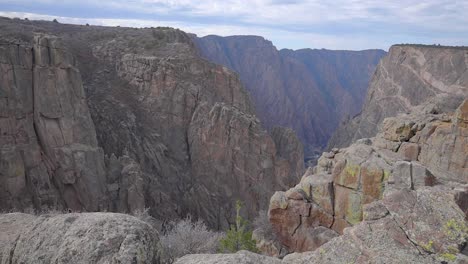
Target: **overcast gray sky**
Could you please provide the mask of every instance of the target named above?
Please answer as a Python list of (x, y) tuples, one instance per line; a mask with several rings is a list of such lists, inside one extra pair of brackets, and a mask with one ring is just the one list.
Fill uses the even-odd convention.
[(423, 1), (413, 1), (327, 0), (207, 0), (203, 1), (181, 0), (134, 0), (128, 1), (118, 0), (100, 1), (82, 0), (78, 1), (66, 0), (36, 0), (32, 1), (20, 0), (0, 0), (0, 16), (51, 20), (56, 17), (62, 23), (92, 24), (99, 25), (143, 27), (150, 26), (167, 26), (174, 27), (202, 36), (212, 34), (224, 36), (231, 35), (260, 35), (272, 41), (279, 48), (318, 48), (359, 50), (373, 48), (387, 49), (392, 43), (412, 43), (454, 45), (468, 45), (468, 0), (462, 1), (433, 0)]

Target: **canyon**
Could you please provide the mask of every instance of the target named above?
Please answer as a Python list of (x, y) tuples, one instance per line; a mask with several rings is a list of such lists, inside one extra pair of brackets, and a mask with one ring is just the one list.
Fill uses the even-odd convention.
[[(256, 236), (257, 244), (263, 254), (274, 257), (250, 255), (240, 251), (237, 255), (187, 255), (178, 263), (197, 263), (201, 259), (208, 263), (224, 260), (228, 263), (282, 263), (286, 264), (307, 263), (466, 263), (468, 259), (467, 245), (468, 237), (468, 133), (467, 129), (468, 119), (467, 60), (468, 48), (413, 45), (396, 45), (391, 47), (389, 54), (381, 60), (371, 83), (362, 113), (336, 133), (334, 137), (346, 147), (335, 147), (323, 153), (314, 167), (309, 167), (296, 186), (286, 191), (278, 191), (271, 197), (268, 215), (275, 237)], [(367, 123), (362, 118), (371, 116), (374, 122)], [(355, 124), (368, 134), (360, 134)], [(348, 137), (336, 138), (341, 132)], [(382, 75), (383, 69), (393, 69)]]
[(252, 219), (261, 208), (266, 208), (270, 197), (274, 190), (287, 188), (295, 182), (304, 170), (302, 145), (291, 130), (279, 128), (273, 137), (269, 135), (255, 115), (248, 95), (236, 74), (226, 68), (201, 59), (189, 36), (184, 32), (169, 28), (151, 28), (143, 29), (70, 25), (41, 21), (20, 21), (2, 18), (0, 24), (2, 30), (0, 52), (1, 71), (0, 162), (0, 209), (5, 211), (31, 208), (38, 211), (48, 208), (83, 212), (108, 211), (129, 213), (149, 207), (151, 215), (162, 221), (183, 217), (188, 214), (203, 219), (214, 229), (224, 229), (230, 225), (235, 200), (248, 201), (244, 214)]
[(378, 62), (387, 53), (381, 50), (344, 51), (309, 49), (292, 50), (284, 49), (278, 51), (272, 42), (257, 36), (233, 36), (225, 37), (213, 36), (197, 37), (193, 36), (202, 56), (215, 63), (223, 65), (237, 72), (250, 95), (254, 104), (257, 115), (267, 130), (271, 130), (275, 127), (287, 127), (294, 130), (303, 144), (306, 160), (316, 160), (325, 147), (330, 137), (340, 123), (349, 119), (360, 112), (367, 90), (368, 85)]
[[(245, 251), (229, 254), (196, 254), (183, 256), (175, 263), (409, 263), (468, 263), (468, 48), (418, 45), (393, 45), (387, 53), (377, 50), (356, 52), (317, 50), (276, 50), (272, 43), (260, 37), (199, 37), (171, 28), (136, 28), (69, 25), (52, 22), (0, 18), (0, 212), (0, 263), (159, 263), (159, 227), (168, 221), (191, 215), (206, 222), (211, 229), (224, 230), (233, 223), (236, 199), (244, 202), (243, 216), (252, 220), (261, 209), (267, 209), (272, 232), (268, 238), (256, 233), (257, 247), (263, 255)], [(318, 157), (316, 165), (305, 169), (304, 154), (309, 159), (324, 147), (334, 129), (327, 150)], [(146, 208), (150, 216), (137, 215)]]

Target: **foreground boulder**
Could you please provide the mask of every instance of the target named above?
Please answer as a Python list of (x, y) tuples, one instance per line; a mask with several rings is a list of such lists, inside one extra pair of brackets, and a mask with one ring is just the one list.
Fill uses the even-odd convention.
[(364, 221), (352, 227), (344, 229), (344, 235), (334, 239), (312, 252), (296, 253), (286, 256), (283, 262), (288, 264), (319, 263), (439, 263), (443, 261), (453, 263), (464, 263), (468, 260), (467, 256), (460, 253), (465, 248), (468, 237), (468, 226), (465, 220), (465, 214), (457, 205), (453, 199), (457, 192), (446, 187), (439, 186), (435, 187), (425, 187), (416, 191), (408, 189), (402, 190), (386, 190), (384, 199), (364, 206)]
[(271, 257), (264, 256), (247, 251), (240, 251), (233, 254), (197, 254), (187, 255), (177, 260), (174, 264), (280, 264), (281, 260)]
[(8, 263), (12, 264), (19, 263), (55, 263), (59, 264), (72, 263), (157, 263), (158, 257), (158, 232), (146, 223), (128, 215), (109, 213), (78, 213), (36, 216), (21, 213), (0, 214), (0, 263)]

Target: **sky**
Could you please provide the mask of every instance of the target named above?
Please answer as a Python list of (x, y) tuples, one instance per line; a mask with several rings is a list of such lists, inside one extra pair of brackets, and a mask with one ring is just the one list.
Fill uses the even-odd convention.
[(62, 23), (140, 27), (170, 26), (201, 36), (213, 34), (222, 36), (237, 35), (260, 35), (271, 41), (278, 49), (320, 48), (350, 50), (358, 50), (378, 48), (387, 50), (390, 45), (401, 43), (436, 44), (457, 46), (462, 45), (468, 46), (468, 0), (408, 0), (404, 1), (392, 0), (373, 1), (369, 0), (202, 0), (198, 1), (188, 0), (72, 0), (0, 0), (0, 16), (48, 20), (56, 19)]

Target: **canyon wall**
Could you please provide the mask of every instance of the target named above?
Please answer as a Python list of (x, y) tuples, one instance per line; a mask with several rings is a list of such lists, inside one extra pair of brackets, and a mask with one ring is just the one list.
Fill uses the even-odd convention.
[[(248, 95), (236, 74), (224, 67), (209, 62), (200, 58), (190, 37), (182, 31), (169, 28), (119, 28), (70, 25), (41, 21), (25, 21), (2, 18), (1, 54), (2, 58), (1, 94), (7, 108), (2, 111), (2, 148), (0, 178), (2, 189), (0, 203), (2, 210), (52, 207), (82, 211), (105, 210), (127, 212), (149, 208), (152, 215), (162, 220), (180, 217), (188, 214), (204, 219), (212, 228), (225, 228), (231, 223), (235, 200), (245, 201), (245, 214), (252, 219), (261, 208), (266, 208), (273, 190), (288, 188), (303, 172), (303, 146), (287, 131), (277, 133), (274, 140), (264, 129), (255, 115)], [(276, 146), (275, 142), (287, 142), (292, 142), (292, 147)]]
[(378, 65), (370, 85), (364, 105), (361, 113), (338, 128), (330, 140), (329, 148), (347, 146), (356, 139), (374, 136), (378, 132), (378, 127), (386, 117), (394, 116), (400, 113), (410, 112), (416, 107), (437, 97), (444, 97), (444, 101), (440, 100), (434, 112), (453, 111), (468, 93), (468, 48), (446, 47), (415, 45), (395, 45), (390, 48), (388, 55), (384, 57)]
[[(277, 192), (271, 197), (269, 213), (270, 221), (279, 241), (292, 252), (308, 252), (303, 254), (294, 254), (284, 259), (284, 263), (299, 263), (322, 262), (340, 263), (347, 259), (352, 259), (357, 262), (408, 262), (435, 263), (442, 261), (466, 260), (466, 241), (468, 234), (466, 223), (468, 208), (465, 201), (468, 190), (468, 142), (466, 126), (468, 101), (468, 88), (465, 56), (466, 50), (462, 48), (414, 46), (394, 46), (388, 56), (380, 63), (371, 85), (363, 113), (358, 118), (368, 117), (372, 122), (357, 124), (362, 130), (354, 128), (346, 139), (359, 138), (346, 148), (334, 148), (322, 154), (314, 168), (309, 168), (297, 185), (286, 192)], [(366, 131), (371, 135), (375, 128), (379, 131), (371, 137), (364, 137), (359, 131)], [(409, 68), (408, 61), (412, 59), (416, 64)], [(336, 135), (347, 132), (341, 129)], [(401, 58), (396, 62), (395, 53)]]
[(271, 131), (276, 126), (293, 128), (304, 145), (307, 159), (316, 159), (315, 155), (320, 154), (330, 136), (341, 121), (348, 119), (360, 111), (370, 79), (378, 62), (385, 52), (381, 50), (349, 51), (340, 51), (303, 49), (294, 51), (285, 49), (278, 51), (271, 42), (261, 37), (253, 36), (233, 36), (227, 37), (207, 36), (201, 38), (193, 37), (202, 56), (216, 63), (221, 64), (239, 73), (241, 79), (251, 96), (258, 116), (267, 129)]

